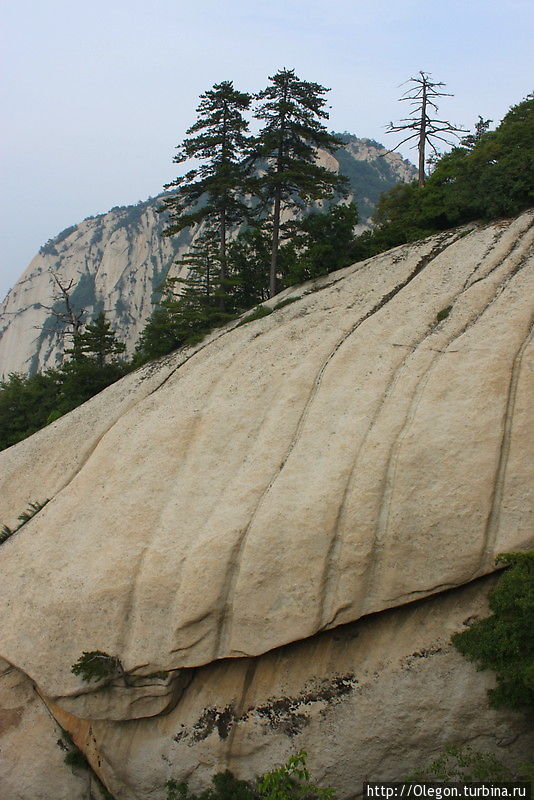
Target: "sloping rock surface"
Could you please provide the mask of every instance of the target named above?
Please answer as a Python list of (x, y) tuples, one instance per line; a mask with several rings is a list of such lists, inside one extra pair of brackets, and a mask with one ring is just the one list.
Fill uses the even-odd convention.
[[(532, 547), (533, 436), (530, 406), (533, 395), (532, 327), (534, 216), (531, 211), (512, 221), (450, 232), (397, 249), (284, 293), (295, 301), (245, 326), (235, 321), (198, 344), (133, 373), (35, 435), (0, 454), (0, 522), (12, 527), (29, 502), (49, 502), (0, 547), (0, 794), (8, 800), (104, 797), (97, 775), (117, 800), (163, 800), (168, 778), (189, 779), (193, 791), (207, 785), (213, 773), (228, 767), (244, 778), (272, 768), (300, 749), (308, 750), (314, 775), (346, 800), (359, 794), (363, 779), (400, 779), (438, 754), (448, 742), (470, 742), (510, 763), (526, 757), (531, 746), (522, 716), (490, 711), (484, 694), (493, 676), (479, 673), (450, 646), (450, 635), (484, 614), (496, 553)], [(126, 674), (87, 684), (70, 672), (81, 653), (98, 649), (119, 658)], [(91, 762), (92, 774), (64, 765), (65, 729)]]
[[(532, 426), (528, 408), (533, 394), (532, 327), (534, 215), (531, 211), (512, 221), (450, 232), (397, 249), (285, 293), (296, 300), (262, 319), (241, 326), (236, 321), (196, 346), (136, 372), (39, 433), (0, 454), (0, 521), (11, 526), (30, 500), (50, 502), (0, 548), (1, 656), (36, 684), (55, 717), (74, 733), (117, 798), (161, 797), (161, 781), (178, 769), (196, 776), (194, 763), (215, 764), (229, 751), (233, 769), (273, 765), (252, 756), (263, 747), (261, 720), (252, 714), (240, 748), (228, 750), (225, 738), (194, 740), (203, 711), (214, 707), (211, 731), (236, 715), (237, 684), (251, 685), (247, 704), (264, 707), (286, 679), (269, 653), (302, 640), (329, 642), (325, 649), (303, 656), (287, 684), (288, 697), (306, 693), (306, 679), (331, 682), (362, 670), (367, 651), (347, 647), (347, 664), (323, 632), (467, 583), (493, 571), (496, 553), (532, 547)], [(127, 675), (106, 686), (84, 683), (69, 670), (83, 651), (100, 650), (120, 658)], [(435, 617), (421, 648), (435, 647), (441, 630), (457, 629), (481, 600), (474, 598), (452, 610), (445, 599), (427, 607)], [(442, 688), (417, 706), (420, 718), (431, 717), (461, 659), (451, 655), (436, 679)], [(394, 641), (401, 624), (392, 616), (391, 627), (370, 636), (369, 664), (379, 674), (388, 639)], [(174, 762), (165, 741), (177, 735), (184, 726), (183, 742), (212, 742), (211, 757), (200, 751)], [(462, 695), (450, 713), (450, 729), (463, 729), (461, 704), (474, 693), (474, 668), (465, 664)], [(150, 739), (160, 770), (134, 754), (144, 747), (137, 734), (152, 724)], [(259, 682), (245, 668), (261, 655), (267, 676)], [(407, 659), (424, 612), (397, 653)], [(372, 695), (366, 713), (376, 715), (380, 697)], [(469, 737), (482, 736), (473, 717)]]

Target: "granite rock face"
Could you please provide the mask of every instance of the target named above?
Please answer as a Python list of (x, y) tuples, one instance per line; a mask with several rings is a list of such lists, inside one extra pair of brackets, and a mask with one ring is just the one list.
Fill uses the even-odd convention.
[(37, 693), (31, 681), (18, 670), (0, 659), (0, 796), (5, 800), (83, 800), (90, 800), (92, 795), (100, 799), (98, 784), (91, 772), (81, 769), (73, 769), (65, 763), (65, 756), (74, 749), (64, 731), (55, 720)]
[[(489, 681), (448, 647), (450, 633), (481, 611), (496, 553), (532, 547), (532, 427), (529, 409), (532, 387), (533, 213), (516, 220), (453, 231), (394, 250), (284, 293), (296, 301), (266, 317), (240, 327), (236, 321), (195, 346), (136, 372), (37, 434), (0, 454), (0, 521), (11, 526), (29, 501), (50, 501), (30, 522), (0, 546), (1, 656), (33, 682), (56, 720), (73, 735), (115, 798), (164, 798), (163, 782), (172, 775), (203, 785), (213, 769), (226, 766), (245, 776), (270, 768), (297, 749), (308, 749), (316, 772), (348, 799), (364, 776), (399, 778), (450, 739), (524, 747), (521, 719), (488, 711), (484, 693)], [(100, 650), (118, 657), (128, 676), (117, 675), (109, 685), (85, 684), (69, 670), (83, 651)]]
[[(65, 311), (52, 271), (66, 287), (72, 282), (71, 301), (76, 312), (85, 309), (84, 321), (104, 309), (120, 341), (126, 342), (128, 354), (132, 354), (141, 332), (154, 307), (152, 299), (166, 276), (181, 274), (174, 262), (185, 255), (191, 243), (191, 230), (184, 230), (179, 237), (162, 238), (165, 220), (155, 211), (161, 205), (161, 196), (133, 206), (117, 207), (105, 214), (90, 218), (67, 229), (47, 242), (0, 305), (0, 379), (14, 372), (27, 373), (58, 365), (63, 358), (65, 340), (53, 311)], [(335, 157), (322, 153), (320, 159), (321, 164), (349, 176), (352, 198), (359, 204), (360, 220), (364, 228), (381, 192), (401, 181), (414, 180), (415, 168), (398, 154), (388, 153), (377, 142), (346, 135), (347, 143)]]
[(533, 732), (522, 715), (488, 709), (486, 690), (494, 684), (491, 675), (477, 672), (450, 644), (450, 635), (487, 613), (486, 594), (494, 580), (485, 578), (475, 584), (379, 614), (256, 657), (226, 660), (195, 669), (188, 689), (170, 712), (157, 718), (117, 721), (74, 718), (57, 706), (50, 706), (60, 723), (71, 732), (117, 800), (165, 798), (162, 788), (170, 778), (188, 779), (192, 791), (203, 790), (215, 773), (228, 769), (245, 780), (283, 763), (300, 749), (307, 750), (311, 772), (321, 785), (335, 787), (341, 800), (361, 794), (363, 780), (399, 780), (441, 755), (448, 744), (465, 744), (492, 754), (511, 767), (530, 758), (534, 744)]
[(161, 236), (164, 227), (161, 217), (156, 211), (158, 199), (136, 206), (113, 209), (106, 214), (88, 219), (68, 229), (44, 245), (0, 306), (0, 375), (5, 377), (12, 372), (28, 373), (56, 366), (62, 361), (65, 343), (62, 324), (54, 317), (53, 311), (63, 312), (65, 308), (54, 274), (65, 288), (72, 284), (70, 294), (71, 304), (77, 313), (84, 311), (83, 320), (88, 321), (99, 311), (104, 310), (119, 339), (128, 343), (128, 354), (132, 353), (138, 337), (153, 309), (152, 296), (170, 270), (174, 260), (185, 253), (192, 237), (187, 232), (173, 241)]

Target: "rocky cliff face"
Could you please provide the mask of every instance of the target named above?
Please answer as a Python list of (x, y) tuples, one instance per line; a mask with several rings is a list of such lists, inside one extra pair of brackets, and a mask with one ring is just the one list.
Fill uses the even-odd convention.
[[(2, 796), (10, 800), (58, 797), (65, 766), (57, 760), (57, 724), (69, 731), (113, 796), (125, 800), (163, 800), (168, 777), (188, 778), (196, 790), (226, 766), (244, 777), (269, 769), (297, 750), (307, 749), (314, 774), (349, 799), (359, 793), (363, 778), (398, 779), (441, 751), (445, 742), (469, 742), (519, 758), (530, 745), (521, 716), (490, 711), (484, 694), (492, 675), (481, 674), (449, 646), (450, 634), (483, 613), (496, 553), (532, 547), (532, 428), (527, 411), (532, 392), (533, 212), (513, 221), (451, 232), (394, 250), (285, 293), (296, 301), (244, 327), (235, 322), (200, 343), (130, 375), (73, 412), (0, 455), (0, 521), (11, 526), (29, 502), (50, 499), (45, 508), (0, 547), (1, 657), (6, 661), (0, 684), (1, 751), (7, 765)], [(96, 649), (119, 658), (128, 676), (86, 685), (69, 670), (83, 652)], [(39, 725), (39, 757), (28, 757), (39, 772), (32, 779), (20, 750), (36, 747), (31, 725)], [(89, 798), (87, 785), (78, 782), (69, 797)]]
[(159, 204), (157, 198), (135, 206), (114, 209), (104, 215), (88, 219), (64, 232), (44, 245), (4, 301), (0, 310), (0, 373), (6, 376), (12, 372), (32, 372), (56, 365), (62, 360), (64, 344), (60, 326), (52, 311), (64, 311), (64, 305), (52, 274), (56, 272), (64, 286), (73, 283), (71, 302), (77, 311), (85, 309), (87, 319), (104, 309), (121, 340), (128, 342), (130, 353), (153, 308), (152, 299), (157, 288), (165, 278), (174, 260), (185, 252), (191, 238), (187, 231), (172, 241), (161, 236), (164, 225), (156, 210)]
[[(72, 304), (78, 309), (86, 309), (87, 319), (104, 309), (120, 340), (127, 342), (127, 352), (131, 354), (146, 321), (153, 309), (154, 293), (173, 267), (173, 261), (186, 253), (191, 240), (191, 230), (172, 240), (161, 238), (164, 223), (156, 211), (161, 199), (155, 198), (135, 206), (117, 208), (67, 229), (45, 244), (0, 306), (0, 377), (16, 372), (26, 373), (57, 365), (63, 355), (64, 342), (57, 321), (50, 310), (65, 310), (50, 270), (57, 272), (65, 284), (73, 282)], [(413, 179), (415, 168), (396, 154), (387, 153), (378, 143), (346, 135), (347, 145), (335, 158), (323, 155), (329, 169), (340, 170), (350, 178), (353, 196), (358, 200), (362, 222), (366, 223), (381, 192), (398, 182)]]

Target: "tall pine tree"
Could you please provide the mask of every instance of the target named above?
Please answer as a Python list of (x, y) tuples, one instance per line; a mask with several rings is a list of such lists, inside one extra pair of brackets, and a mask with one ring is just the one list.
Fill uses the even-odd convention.
[(270, 274), (270, 298), (277, 293), (278, 263), (282, 210), (302, 208), (309, 202), (330, 197), (336, 192), (343, 192), (346, 186), (346, 179), (320, 165), (317, 159), (317, 150), (332, 152), (342, 144), (341, 140), (329, 133), (321, 121), (328, 118), (328, 114), (324, 109), (326, 102), (325, 95), (328, 90), (319, 84), (300, 80), (293, 70), (283, 69), (270, 78), (271, 84), (255, 97), (261, 102), (254, 116), (265, 123), (256, 141), (255, 158), (265, 164), (265, 169), (257, 180), (257, 190), (264, 203), (268, 203), (271, 209), (272, 232)]
[[(202, 95), (197, 111), (198, 121), (187, 131), (188, 135), (179, 146), (174, 162), (179, 164), (194, 159), (201, 162), (164, 188), (177, 190), (164, 200), (160, 210), (169, 213), (169, 224), (163, 235), (172, 236), (184, 228), (201, 223), (218, 233), (219, 244), (220, 279), (223, 286), (228, 277), (227, 251), (228, 233), (230, 228), (241, 223), (248, 216), (248, 209), (244, 199), (244, 192), (247, 170), (243, 155), (248, 145), (248, 123), (242, 114), (250, 108), (251, 95), (237, 91), (231, 81), (223, 81)], [(220, 304), (224, 308), (224, 301), (221, 293)]]

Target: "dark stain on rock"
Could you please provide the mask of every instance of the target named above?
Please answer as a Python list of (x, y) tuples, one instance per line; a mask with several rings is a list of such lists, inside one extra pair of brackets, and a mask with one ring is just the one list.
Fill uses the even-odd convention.
[(235, 725), (248, 719), (254, 717), (266, 722), (272, 730), (280, 732), (290, 737), (297, 735), (309, 724), (310, 718), (303, 710), (303, 706), (321, 702), (331, 705), (339, 702), (347, 695), (356, 689), (358, 682), (353, 674), (346, 674), (323, 682), (317, 686), (308, 688), (293, 697), (284, 697), (270, 698), (263, 704), (249, 706), (244, 713), (238, 714), (232, 704), (220, 709), (214, 707), (206, 708), (190, 731), (183, 724), (180, 730), (172, 737), (176, 743), (189, 739), (188, 745), (202, 741), (216, 730), (221, 740), (226, 739)]
[(305, 727), (309, 724), (309, 717), (305, 714), (296, 712), (300, 704), (296, 699), (288, 698), (280, 698), (280, 699), (269, 701), (267, 704), (250, 709), (251, 712), (268, 721), (270, 727), (274, 730), (282, 732), (291, 737), (295, 736)]
[(23, 706), (10, 709), (0, 708), (0, 735), (7, 733), (7, 731), (18, 726), (23, 714)]
[[(227, 706), (223, 709), (211, 708), (205, 709), (203, 713), (195, 725), (190, 736), (193, 742), (197, 742), (205, 740), (216, 728), (220, 739), (226, 739), (231, 729), (238, 719), (232, 706)], [(180, 737), (188, 736), (186, 732), (182, 730)], [(176, 742), (179, 740), (174, 737)]]
[(438, 647), (433, 647), (428, 649), (423, 649), (419, 651), (416, 651), (403, 659), (400, 665), (404, 668), (409, 668), (416, 660), (420, 659), (425, 658), (425, 659), (442, 652), (444, 648)]
[(323, 682), (319, 686), (300, 693), (295, 697), (288, 697), (271, 699), (261, 706), (251, 707), (248, 712), (255, 714), (268, 720), (271, 728), (281, 731), (292, 737), (301, 731), (310, 721), (308, 715), (298, 712), (301, 707), (312, 703), (323, 702), (330, 704), (337, 703), (346, 695), (353, 691), (358, 682), (352, 674), (334, 677), (332, 680)]

